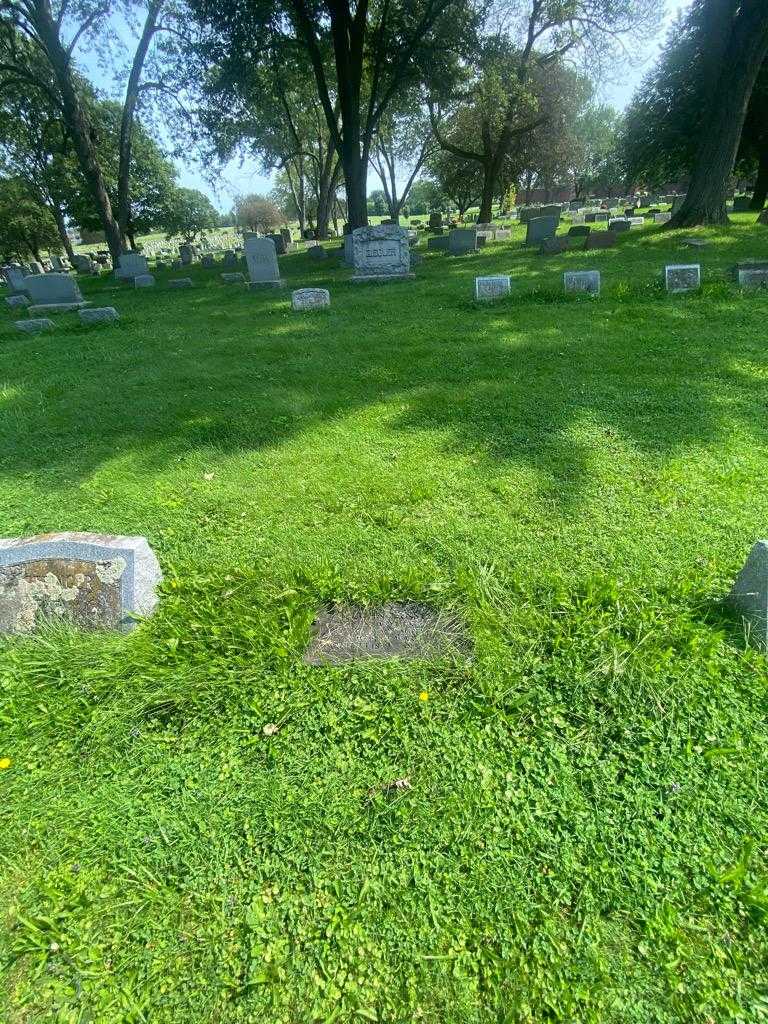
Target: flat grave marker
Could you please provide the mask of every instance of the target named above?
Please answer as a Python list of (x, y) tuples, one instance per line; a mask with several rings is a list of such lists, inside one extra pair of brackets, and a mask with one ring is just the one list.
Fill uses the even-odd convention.
[(567, 293), (587, 293), (592, 295), (599, 296), (601, 285), (601, 276), (599, 271), (593, 270), (587, 271), (572, 271), (564, 272), (563, 278), (564, 282), (564, 288)]
[(475, 279), (475, 301), (493, 301), (511, 293), (511, 281), (509, 275), (495, 275), (493, 276), (477, 276)]
[(679, 264), (677, 265), (666, 265), (665, 270), (665, 283), (666, 291), (670, 294), (678, 294), (696, 290), (701, 286), (701, 269), (699, 264)]
[(293, 291), (291, 297), (293, 311), (311, 311), (330, 307), (330, 295), (328, 290), (320, 288), (301, 288)]

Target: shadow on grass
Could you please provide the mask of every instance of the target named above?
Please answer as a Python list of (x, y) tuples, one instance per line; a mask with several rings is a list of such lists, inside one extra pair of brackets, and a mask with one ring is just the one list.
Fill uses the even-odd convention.
[[(216, 275), (195, 269), (196, 289), (181, 293), (162, 289), (166, 275), (158, 274), (159, 287), (152, 295), (134, 293), (106, 282), (88, 289), (96, 303), (115, 302), (124, 314), (120, 324), (98, 330), (61, 319), (54, 333), (27, 338), (11, 333), (0, 354), (0, 465), (7, 476), (53, 473), (76, 483), (109, 459), (130, 453), (151, 469), (206, 445), (225, 453), (276, 446), (300, 433), (372, 406), (389, 406), (385, 420), (378, 416), (375, 430), (399, 432), (440, 431), (448, 448), (535, 467), (576, 493), (589, 473), (590, 447), (617, 434), (640, 450), (666, 456), (717, 438), (738, 423), (762, 444), (768, 440), (764, 410), (755, 378), (736, 369), (736, 360), (745, 358), (761, 377), (768, 372), (768, 354), (758, 337), (765, 304), (739, 308), (735, 296), (656, 301), (618, 295), (555, 302), (555, 291), (517, 297), (483, 309), (473, 305), (468, 282), (489, 267), (482, 259), (425, 261), (418, 282), (372, 287), (347, 284), (348, 271), (314, 263), (302, 253), (284, 265), (292, 286), (321, 283), (333, 289), (333, 307), (325, 316), (298, 316), (288, 309), (290, 292), (256, 294), (220, 285)], [(538, 264), (530, 261), (520, 272), (535, 278)]]

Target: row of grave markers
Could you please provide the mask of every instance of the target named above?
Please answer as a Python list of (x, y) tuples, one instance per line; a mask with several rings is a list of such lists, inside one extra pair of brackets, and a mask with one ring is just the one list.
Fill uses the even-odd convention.
[[(158, 604), (158, 587), (162, 579), (160, 564), (148, 541), (144, 537), (67, 532), (0, 539), (0, 634), (23, 634), (32, 632), (51, 621), (65, 622), (82, 629), (131, 631), (139, 619), (151, 616)], [(754, 544), (728, 596), (728, 603), (741, 613), (752, 638), (764, 651), (768, 649), (768, 541), (760, 540)]]

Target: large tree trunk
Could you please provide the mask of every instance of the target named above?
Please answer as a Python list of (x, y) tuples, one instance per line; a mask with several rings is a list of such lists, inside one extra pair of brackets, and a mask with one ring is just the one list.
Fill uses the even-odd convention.
[[(768, 52), (768, 4), (763, 0), (743, 0), (739, 12), (732, 18), (729, 36), (714, 81), (703, 132), (701, 137), (686, 198), (678, 211), (667, 224), (667, 228), (687, 227), (703, 224), (728, 224), (726, 209), (726, 191), (734, 163), (749, 100), (759, 69)], [(714, 10), (718, 0), (710, 0)]]
[(130, 216), (130, 184), (132, 141), (134, 117), (139, 95), (139, 85), (148, 49), (157, 26), (157, 19), (164, 0), (150, 0), (144, 27), (134, 57), (126, 90), (126, 94), (122, 112), (119, 148), (117, 208), (117, 219), (122, 239), (127, 236)]
[(61, 98), (64, 121), (72, 139), (80, 168), (94, 202), (105, 233), (106, 240), (114, 266), (118, 265), (122, 246), (119, 228), (114, 216), (92, 136), (92, 127), (75, 89), (69, 57), (61, 41), (58, 28), (47, 5), (40, 4), (35, 8), (39, 14), (36, 23), (41, 42), (45, 49), (58, 85)]
[(481, 196), (480, 207), (478, 218), (478, 223), (489, 223), (492, 219), (492, 210), (493, 200), (495, 193), (495, 177), (492, 163), (486, 163), (483, 167), (484, 172), (483, 185)]
[(765, 149), (761, 150), (758, 173), (750, 205), (750, 209), (756, 211), (762, 211), (768, 194), (768, 145)]

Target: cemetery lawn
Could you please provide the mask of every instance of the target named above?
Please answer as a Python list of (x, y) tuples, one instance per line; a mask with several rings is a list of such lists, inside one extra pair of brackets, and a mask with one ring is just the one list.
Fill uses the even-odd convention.
[[(768, 233), (745, 214), (729, 230), (668, 233), (652, 228), (622, 236), (617, 250), (544, 258), (512, 241), (457, 260), (429, 252), (412, 283), (356, 287), (336, 257), (317, 263), (301, 252), (280, 259), (288, 285), (329, 287), (330, 311), (292, 315), (289, 293), (222, 285), (217, 270), (159, 271), (155, 290), (84, 279), (86, 299), (120, 309), (119, 324), (90, 328), (64, 313), (51, 334), (16, 334), (9, 310), (0, 325), (0, 507), (3, 536), (75, 529), (147, 536), (166, 574), (158, 613), (127, 636), (51, 630), (0, 647), (0, 1019), (11, 1024), (163, 1024), (351, 1022), (557, 1022), (635, 1024), (764, 1020), (768, 1013), (767, 666), (721, 601), (753, 542), (768, 530), (768, 294), (739, 292), (728, 270), (739, 258), (768, 258)], [(313, 668), (301, 662), (313, 615), (325, 602), (370, 602), (411, 597), (461, 614), (475, 643), (472, 660), (386, 661)], [(658, 283), (664, 263), (702, 262), (702, 292), (669, 298)], [(474, 274), (511, 273), (513, 296), (487, 308), (472, 303)], [(600, 300), (561, 295), (563, 269), (597, 269), (604, 275)], [(167, 278), (191, 274), (194, 290), (170, 291)], [(710, 244), (694, 251), (680, 242), (695, 233)]]

